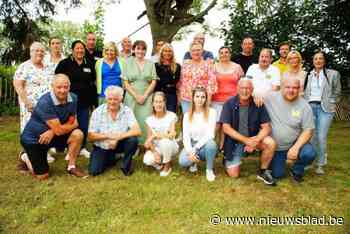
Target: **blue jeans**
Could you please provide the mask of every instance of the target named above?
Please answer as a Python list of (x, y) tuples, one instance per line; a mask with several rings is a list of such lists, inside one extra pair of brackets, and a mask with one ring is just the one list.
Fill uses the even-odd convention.
[(315, 131), (311, 141), (312, 144), (315, 148), (317, 152), (318, 157), (317, 164), (319, 166), (323, 166), (327, 164), (327, 157), (326, 159), (327, 151), (327, 138), (329, 129), (333, 119), (335, 113), (331, 113), (323, 111), (321, 104), (311, 103), (309, 104), (312, 108), (314, 116), (315, 126)]
[[(292, 168), (293, 173), (300, 176), (303, 176), (304, 172), (304, 168), (312, 163), (316, 156), (316, 153), (313, 147), (310, 143), (307, 143), (300, 149), (298, 157)], [(287, 158), (287, 154), (288, 150), (284, 151), (276, 151), (274, 156), (271, 162), (270, 167), (272, 170), (272, 176), (275, 178), (280, 178), (285, 176), (285, 166)]]
[(189, 111), (191, 103), (191, 101), (182, 100), (181, 103), (181, 107), (183, 115), (184, 114)]
[[(213, 140), (209, 140), (199, 151), (198, 156), (201, 161), (206, 161), (206, 169), (212, 170), (214, 167), (214, 163), (215, 157), (217, 153), (217, 145), (215, 141)], [(193, 165), (193, 163), (189, 158), (189, 156), (187, 152), (183, 149), (180, 154), (179, 159), (179, 165), (182, 167), (188, 167), (192, 165)]]
[(79, 108), (78, 106), (77, 111), (77, 120), (79, 125), (79, 129), (83, 132), (84, 136), (84, 137), (81, 148), (84, 148), (86, 144), (86, 140), (88, 131), (89, 121), (89, 109), (88, 107), (84, 108)]
[(93, 152), (92, 150), (90, 159), (89, 168), (89, 174), (95, 176), (104, 172), (107, 168), (116, 165), (116, 158), (115, 153), (124, 153), (124, 156), (122, 160), (122, 164), (121, 168), (125, 169), (128, 172), (131, 168), (132, 162), (132, 158), (136, 151), (138, 147), (138, 142), (137, 137), (129, 137), (118, 142), (116, 149), (110, 150), (106, 150), (94, 145)]

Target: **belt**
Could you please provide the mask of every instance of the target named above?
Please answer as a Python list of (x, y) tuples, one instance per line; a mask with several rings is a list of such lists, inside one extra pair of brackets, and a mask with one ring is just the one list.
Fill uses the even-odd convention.
[(321, 104), (321, 101), (311, 101), (308, 103), (313, 104)]

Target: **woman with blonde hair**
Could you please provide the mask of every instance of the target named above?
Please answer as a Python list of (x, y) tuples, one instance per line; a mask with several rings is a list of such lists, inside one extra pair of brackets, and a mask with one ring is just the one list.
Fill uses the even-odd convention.
[(176, 62), (173, 47), (168, 42), (161, 47), (159, 55), (160, 55), (159, 60), (160, 61), (155, 64), (157, 75), (159, 79), (155, 88), (155, 91), (161, 91), (165, 93), (167, 102), (166, 103), (167, 110), (171, 111), (176, 113), (177, 105), (177, 91), (176, 86), (180, 78), (181, 66)]
[(183, 142), (184, 148), (181, 152), (179, 158), (179, 163), (181, 167), (189, 167), (189, 172), (196, 172), (199, 161), (206, 161), (206, 179), (211, 182), (215, 180), (214, 167), (214, 162), (217, 151), (217, 145), (215, 141), (216, 112), (214, 108), (209, 108), (209, 96), (206, 88), (198, 87), (192, 91), (192, 99), (189, 111), (184, 114), (183, 121)]
[(112, 85), (122, 87), (122, 70), (121, 65), (118, 58), (119, 52), (115, 43), (113, 42), (109, 42), (104, 45), (103, 52), (103, 58), (99, 59), (96, 63), (95, 67), (96, 71), (96, 80), (97, 92), (99, 100), (99, 104), (102, 104), (105, 100), (105, 91), (107, 87)]
[(302, 62), (302, 58), (301, 54), (297, 51), (295, 50), (293, 50), (288, 53), (286, 61), (287, 61), (287, 70), (282, 75), (282, 80), (286, 78), (291, 77), (299, 80), (300, 82), (300, 95), (303, 95), (304, 86), (304, 82), (306, 77), (306, 73), (303, 68)]
[(185, 113), (187, 112), (190, 106), (191, 102), (191, 97), (192, 91), (195, 87), (200, 86), (205, 88), (207, 92), (208, 96), (208, 101), (210, 104), (211, 97), (217, 90), (217, 84), (212, 62), (209, 60), (204, 60), (202, 56), (203, 52), (203, 45), (197, 42), (191, 43), (190, 49), (191, 59), (185, 60), (181, 70), (181, 76), (180, 80), (178, 84), (179, 93), (179, 97), (181, 104), (182, 112)]
[(158, 170), (161, 170), (160, 176), (168, 176), (171, 172), (171, 159), (175, 156), (179, 149), (178, 145), (175, 139), (176, 134), (175, 125), (178, 119), (175, 113), (170, 111), (167, 111), (166, 106), (166, 95), (162, 92), (158, 91), (154, 93), (152, 100), (153, 112), (151, 116), (147, 117), (146, 121), (147, 137), (144, 145), (147, 151), (144, 156), (143, 162), (148, 166), (152, 166)]

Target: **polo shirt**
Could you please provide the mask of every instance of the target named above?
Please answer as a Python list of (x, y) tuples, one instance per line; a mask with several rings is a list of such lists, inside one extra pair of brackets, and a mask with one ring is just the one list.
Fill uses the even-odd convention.
[[(212, 52), (210, 51), (208, 51), (204, 50), (202, 56), (204, 60), (210, 59), (214, 60), (214, 57)], [(189, 51), (187, 51), (184, 56), (184, 60), (191, 59), (192, 59), (191, 55)]]
[(50, 129), (46, 122), (46, 121), (54, 119), (59, 119), (60, 123), (63, 124), (67, 122), (70, 116), (76, 116), (77, 110), (77, 98), (74, 94), (70, 93), (68, 95), (66, 104), (60, 104), (52, 90), (43, 95), (39, 100), (33, 111), (30, 119), (23, 131), (21, 137), (22, 142), (29, 144), (38, 144), (38, 140), (41, 134), (45, 132)]
[(77, 95), (78, 101), (78, 106), (81, 108), (87, 108), (94, 105), (97, 105), (97, 91), (95, 81), (96, 83), (96, 75), (95, 68), (94, 64), (89, 61), (88, 59), (84, 58), (83, 63), (79, 65), (75, 60), (72, 55), (67, 58), (61, 61), (56, 67), (55, 74), (61, 73), (66, 74), (69, 78), (71, 83), (70, 90), (73, 93)]
[[(252, 100), (248, 107), (248, 137), (256, 136), (260, 130), (260, 126), (261, 124), (270, 122), (270, 118), (264, 106), (259, 107), (258, 108)], [(240, 129), (239, 124), (240, 110), (239, 99), (238, 95), (231, 98), (224, 104), (221, 114), (219, 123), (225, 123), (230, 124), (231, 127), (237, 131)], [(233, 160), (233, 155), (232, 153), (235, 147), (238, 142), (236, 140), (225, 134), (224, 145), (224, 154), (226, 160)]]

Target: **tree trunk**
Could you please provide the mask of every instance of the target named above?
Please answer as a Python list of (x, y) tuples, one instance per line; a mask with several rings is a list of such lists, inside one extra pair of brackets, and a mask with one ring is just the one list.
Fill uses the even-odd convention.
[(216, 4), (218, 0), (212, 0), (208, 6), (202, 11), (196, 15), (188, 14), (192, 6), (193, 0), (184, 0), (180, 1), (170, 0), (144, 0), (146, 11), (150, 26), (152, 35), (153, 45), (153, 52), (154, 52), (156, 43), (159, 39), (167, 42), (171, 42), (178, 31), (183, 27), (189, 25), (194, 22), (203, 22), (203, 18)]

